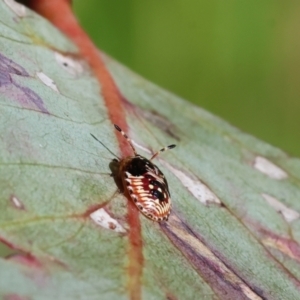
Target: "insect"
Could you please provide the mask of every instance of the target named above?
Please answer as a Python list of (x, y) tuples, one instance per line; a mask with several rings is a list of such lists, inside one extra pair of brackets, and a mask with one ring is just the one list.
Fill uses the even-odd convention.
[(162, 152), (175, 147), (177, 145), (170, 145), (161, 149), (152, 155), (151, 159), (148, 159), (138, 154), (132, 142), (125, 133), (118, 125), (114, 125), (116, 130), (118, 130), (126, 139), (133, 151), (134, 156), (129, 156), (122, 159), (114, 159), (115, 167), (115, 171), (113, 171), (113, 175), (121, 187), (125, 195), (126, 195), (131, 199), (142, 214), (154, 221), (167, 221), (171, 211), (171, 199), (167, 181), (165, 177), (158, 167), (151, 161)]

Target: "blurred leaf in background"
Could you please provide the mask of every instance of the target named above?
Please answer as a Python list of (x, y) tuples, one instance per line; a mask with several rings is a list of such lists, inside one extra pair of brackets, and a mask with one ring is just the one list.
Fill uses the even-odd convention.
[(139, 1), (135, 0), (111, 1), (96, 0), (84, 1), (74, 0), (75, 11), (81, 23), (98, 47), (150, 80), (222, 117), (241, 129), (285, 150), (292, 155), (300, 156), (300, 120), (299, 116), (300, 106), (300, 57), (300, 38), (298, 33), (300, 26), (300, 3), (295, 1), (290, 2), (272, 1), (201, 1), (197, 0), (187, 1)]

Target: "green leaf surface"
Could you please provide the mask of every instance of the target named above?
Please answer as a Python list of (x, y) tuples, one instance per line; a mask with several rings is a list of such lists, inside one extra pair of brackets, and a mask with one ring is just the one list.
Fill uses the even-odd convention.
[[(78, 51), (61, 33), (39, 16), (27, 9), (24, 14), (17, 14), (10, 1), (0, 1), (0, 152), (0, 238), (6, 246), (0, 261), (0, 294), (3, 299), (82, 299), (128, 299), (129, 227), (127, 217), (127, 199), (119, 193), (110, 173), (109, 164), (113, 156), (90, 136), (91, 132), (115, 153), (119, 155), (116, 133), (109, 119), (99, 85), (87, 65), (73, 56)], [(161, 224), (153, 222), (140, 215), (142, 229), (143, 255), (141, 285), (141, 298), (146, 299), (276, 299), (299, 299), (300, 258), (299, 235), (300, 189), (300, 161), (269, 145), (241, 132), (227, 123), (167, 92), (138, 76), (108, 57), (103, 58), (124, 98), (123, 102), (130, 127), (129, 135), (135, 140), (138, 152), (146, 157), (166, 144), (176, 143), (179, 147), (162, 155), (156, 162), (168, 180), (173, 203), (173, 208), (169, 221)], [(97, 223), (86, 213), (96, 206), (101, 214)], [(109, 223), (99, 222), (100, 217)]]

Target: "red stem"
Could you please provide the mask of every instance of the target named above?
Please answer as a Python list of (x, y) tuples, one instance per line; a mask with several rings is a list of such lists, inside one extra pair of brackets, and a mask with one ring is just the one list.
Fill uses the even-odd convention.
[[(128, 132), (128, 125), (126, 121), (124, 109), (122, 103), (122, 96), (110, 73), (102, 60), (100, 52), (80, 26), (77, 21), (72, 11), (70, 0), (30, 0), (29, 7), (47, 19), (63, 32), (78, 47), (81, 57), (88, 62), (101, 87), (102, 96), (106, 105), (109, 117), (113, 124), (118, 124), (124, 131)], [(129, 241), (130, 243), (128, 251), (129, 258), (128, 275), (128, 286), (131, 299), (141, 299), (141, 282), (143, 263), (141, 228), (139, 214), (132, 201), (128, 201), (128, 220), (130, 228), (129, 233)], [(132, 155), (132, 150), (121, 135), (117, 134), (118, 143), (123, 157)]]

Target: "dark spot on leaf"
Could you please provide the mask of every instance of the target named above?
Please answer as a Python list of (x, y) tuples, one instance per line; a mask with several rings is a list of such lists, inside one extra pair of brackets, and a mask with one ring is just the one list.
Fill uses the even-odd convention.
[(180, 138), (178, 134), (178, 130), (174, 124), (168, 119), (155, 110), (149, 111), (143, 109), (135, 105), (130, 102), (124, 97), (122, 97), (122, 100), (126, 108), (136, 114), (137, 116), (142, 117), (149, 121), (151, 123), (156, 127), (160, 129), (170, 136), (180, 142)]
[(46, 109), (42, 100), (41, 97), (32, 90), (26, 87), (23, 87), (15, 83), (13, 83), (14, 86), (18, 88), (20, 92), (21, 92), (17, 98), (17, 100), (23, 104), (25, 106), (32, 106), (32, 104), (36, 107), (43, 113), (49, 114), (48, 110)]
[(180, 141), (180, 139), (178, 135), (176, 133), (176, 129), (175, 125), (171, 123), (168, 119), (156, 111), (152, 110), (153, 111), (143, 111), (143, 116), (150, 122), (155, 126), (159, 128), (165, 132), (167, 134), (178, 141)]
[(114, 223), (110, 222), (109, 223), (109, 228), (112, 230), (116, 229), (116, 225)]
[(24, 76), (28, 77), (29, 75), (24, 68), (13, 61), (7, 58), (3, 55), (0, 52), (0, 73), (7, 74), (15, 74), (20, 76)]
[(1, 72), (1, 69), (0, 72), (0, 87), (2, 87), (8, 85), (12, 83), (12, 81), (11, 77), (9, 73), (5, 73)]
[(177, 300), (177, 298), (173, 293), (172, 295), (169, 291), (166, 296), (166, 299), (169, 300)]
[[(214, 249), (210, 248), (206, 241), (186, 223), (180, 219), (173, 213), (169, 222), (160, 223), (161, 229), (195, 269), (213, 288), (217, 298), (224, 299), (224, 300), (256, 298), (261, 297), (261, 299), (270, 299), (261, 293), (261, 290), (256, 287), (251, 281), (252, 280), (247, 281), (240, 277), (235, 272), (229, 262), (219, 258), (218, 253), (214, 253)], [(206, 255), (204, 250), (203, 252), (201, 248), (210, 249), (212, 255)], [(246, 296), (245, 287), (251, 293), (249, 298)], [(227, 276), (224, 270), (228, 273)], [(231, 274), (229, 278), (228, 274)]]
[(29, 77), (29, 75), (24, 68), (13, 61), (0, 54), (0, 92), (7, 96), (7, 98), (18, 102), (24, 107), (34, 109), (36, 108), (43, 113), (49, 113), (45, 107), (43, 102), (40, 96), (30, 89), (22, 86), (13, 80), (12, 74), (15, 75)]

